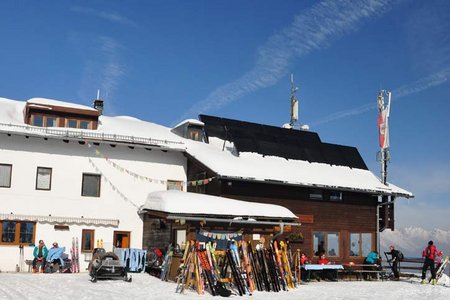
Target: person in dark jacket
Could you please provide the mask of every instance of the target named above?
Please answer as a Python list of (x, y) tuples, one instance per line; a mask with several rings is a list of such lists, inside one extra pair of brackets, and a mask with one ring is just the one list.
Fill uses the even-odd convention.
[(33, 269), (33, 273), (37, 272), (36, 266), (39, 261), (42, 265), (40, 271), (42, 274), (44, 271), (45, 267), (46, 259), (48, 252), (43, 240), (39, 240), (39, 244), (34, 248), (33, 253), (34, 258), (32, 263)]
[(390, 247), (390, 252), (385, 253), (391, 255), (391, 257), (390, 261), (392, 264), (392, 270), (394, 274), (394, 276), (393, 280), (399, 281), (399, 274), (398, 267), (400, 260), (399, 256), (400, 252), (401, 251), (396, 250), (394, 246), (392, 244)]
[(433, 241), (429, 241), (427, 246), (424, 250), (422, 256), (423, 257), (425, 258), (422, 269), (422, 284), (426, 283), (425, 279), (426, 277), (426, 272), (429, 267), (431, 272), (432, 285), (436, 284), (436, 278), (435, 259), (436, 257), (442, 255), (442, 253), (436, 249), (436, 247), (433, 243)]

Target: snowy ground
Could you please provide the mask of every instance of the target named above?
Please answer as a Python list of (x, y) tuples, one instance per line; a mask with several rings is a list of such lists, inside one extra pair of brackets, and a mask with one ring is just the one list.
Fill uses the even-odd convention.
[[(175, 283), (162, 282), (158, 279), (147, 274), (132, 274), (133, 279), (131, 283), (120, 281), (100, 281), (96, 283), (90, 283), (87, 273), (75, 274), (43, 274), (21, 273), (0, 273), (0, 299), (109, 299), (181, 299), (186, 300), (197, 299), (219, 299), (206, 293), (200, 296), (190, 291), (185, 295), (175, 294)], [(278, 293), (256, 292), (250, 297), (231, 296), (230, 298), (239, 299), (271, 299), (282, 296), (285, 300), (292, 299), (396, 299), (450, 299), (450, 280), (446, 275), (436, 286), (420, 284), (419, 279), (413, 278), (398, 282), (386, 281), (374, 281), (370, 282), (358, 281), (320, 282), (313, 282), (303, 285), (297, 289)]]

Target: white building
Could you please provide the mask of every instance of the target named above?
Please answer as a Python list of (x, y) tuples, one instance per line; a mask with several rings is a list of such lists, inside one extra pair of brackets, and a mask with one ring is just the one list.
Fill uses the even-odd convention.
[(181, 138), (164, 127), (129, 117), (102, 117), (102, 101), (95, 100), (97, 109), (48, 99), (34, 98), (25, 102), (0, 98), (0, 271), (13, 271), (19, 263), (19, 245), (24, 245), (24, 259), (31, 259), (34, 246), (40, 239), (44, 240), (48, 248), (55, 240), (70, 253), (73, 237), (79, 240), (81, 270), (86, 269), (92, 249), (102, 242), (106, 250), (112, 250), (113, 245), (118, 247), (143, 248), (143, 218), (138, 213), (138, 207), (142, 205), (150, 192), (175, 188), (186, 190), (186, 174), (187, 162), (183, 152), (185, 147)]

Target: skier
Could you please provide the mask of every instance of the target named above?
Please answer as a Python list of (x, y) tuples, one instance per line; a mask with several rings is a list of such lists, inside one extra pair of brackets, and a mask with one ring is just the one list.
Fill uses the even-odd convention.
[(48, 252), (43, 240), (39, 240), (39, 245), (34, 248), (33, 253), (34, 258), (32, 263), (33, 269), (33, 273), (35, 273), (37, 272), (36, 265), (39, 261), (42, 265), (40, 271), (42, 274), (44, 271), (45, 265)]
[(394, 274), (394, 276), (393, 280), (398, 281), (399, 279), (398, 265), (400, 261), (400, 251), (396, 250), (394, 246), (392, 244), (390, 247), (390, 252), (385, 253), (391, 255), (391, 259), (389, 260), (392, 264), (392, 270)]
[(429, 241), (427, 246), (424, 250), (422, 256), (423, 257), (425, 258), (422, 269), (422, 284), (426, 284), (425, 278), (427, 269), (430, 268), (432, 279), (431, 283), (434, 285), (436, 284), (436, 279), (435, 260), (436, 256), (438, 256), (442, 255), (442, 252), (437, 250), (433, 243), (433, 241)]

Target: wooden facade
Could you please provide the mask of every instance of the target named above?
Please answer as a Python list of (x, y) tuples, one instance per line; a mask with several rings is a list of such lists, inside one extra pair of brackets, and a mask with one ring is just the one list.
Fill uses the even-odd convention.
[[(329, 260), (344, 262), (362, 262), (364, 258), (362, 251), (357, 255), (351, 255), (350, 248), (350, 235), (364, 234), (370, 237), (370, 250), (376, 250), (376, 233), (377, 229), (376, 210), (378, 199), (377, 195), (348, 191), (339, 191), (342, 196), (341, 200), (330, 200), (330, 194), (337, 191), (326, 189), (319, 189), (323, 194), (323, 200), (314, 200), (310, 199), (311, 188), (274, 182), (265, 182), (223, 178), (219, 177), (207, 185), (189, 187), (188, 192), (196, 192), (253, 202), (274, 204), (286, 207), (299, 217), (302, 226), (292, 228), (292, 232), (285, 232), (280, 238), (286, 238), (293, 233), (301, 233), (303, 239), (299, 242), (290, 243), (293, 249), (300, 249), (310, 257), (316, 257), (317, 247), (314, 243), (314, 233), (337, 233), (339, 237), (338, 255), (329, 255)], [(188, 180), (194, 180), (211, 177), (219, 176), (198, 161), (188, 155)]]

